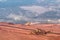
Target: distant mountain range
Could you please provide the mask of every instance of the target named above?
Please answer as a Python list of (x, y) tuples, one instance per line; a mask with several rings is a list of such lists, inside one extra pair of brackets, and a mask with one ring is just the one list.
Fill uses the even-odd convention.
[[(0, 8), (0, 13), (1, 15), (0, 15), (0, 20), (1, 22), (5, 21), (5, 22), (24, 23), (24, 22), (27, 22), (30, 21), (30, 22), (35, 22), (36, 21), (37, 22), (37, 21), (44, 21), (44, 20), (53, 19), (54, 20), (54, 19), (60, 19), (60, 16), (59, 15), (60, 15), (60, 13), (58, 13), (57, 11), (49, 11), (42, 14), (41, 14), (37, 16), (35, 14), (38, 14), (38, 13), (34, 13), (27, 10), (24, 10), (25, 9), (17, 8), (17, 7), (14, 7), (14, 8), (12, 7), (11, 8)], [(16, 20), (14, 18), (9, 17), (10, 14), (12, 14), (11, 16), (13, 17), (13, 16), (17, 16), (19, 18), (19, 20), (17, 19)], [(20, 20), (20, 16), (22, 16)], [(12, 16), (12, 15), (14, 15)]]
[(31, 1), (27, 0), (0, 0), (0, 22), (8, 22), (19, 23), (32, 22), (44, 22), (50, 19), (52, 20), (56, 20), (60, 19), (60, 1), (58, 0), (29, 0)]

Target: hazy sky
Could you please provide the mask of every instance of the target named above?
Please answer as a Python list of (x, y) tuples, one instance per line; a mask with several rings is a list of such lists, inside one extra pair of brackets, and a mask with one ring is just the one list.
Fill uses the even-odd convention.
[(0, 0), (0, 22), (6, 22), (4, 21), (9, 22), (17, 22), (17, 24), (20, 20), (20, 22), (29, 21), (40, 21), (40, 18), (45, 19), (43, 18), (47, 19), (46, 18), (52, 19), (50, 18), (58, 19), (56, 18), (60, 19), (60, 0)]

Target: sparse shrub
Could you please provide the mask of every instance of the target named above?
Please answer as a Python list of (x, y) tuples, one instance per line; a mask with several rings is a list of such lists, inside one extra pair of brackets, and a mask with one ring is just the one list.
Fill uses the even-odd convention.
[(45, 35), (49, 33), (51, 33), (51, 31), (47, 31), (40, 29), (34, 29), (36, 30), (32, 30), (31, 34), (38, 35)]

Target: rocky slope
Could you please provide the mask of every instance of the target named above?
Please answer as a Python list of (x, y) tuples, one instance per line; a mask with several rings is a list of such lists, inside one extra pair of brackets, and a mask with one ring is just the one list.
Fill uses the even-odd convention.
[(60, 35), (58, 34), (53, 34), (41, 35), (36, 35), (30, 34), (31, 30), (29, 29), (34, 29), (38, 28), (46, 30), (48, 30), (58, 33), (60, 33), (60, 28), (59, 30), (60, 26), (59, 28), (60, 24), (37, 24), (28, 26), (26, 25), (18, 24), (8, 23), (0, 22), (0, 40), (60, 40)]

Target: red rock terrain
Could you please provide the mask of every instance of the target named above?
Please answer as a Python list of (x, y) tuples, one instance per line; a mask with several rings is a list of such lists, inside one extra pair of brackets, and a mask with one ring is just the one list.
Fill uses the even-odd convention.
[[(0, 25), (0, 40), (60, 40), (60, 29), (60, 24), (37, 24), (28, 26), (20, 24), (7, 23), (1, 22)], [(59, 33), (59, 34), (53, 34), (41, 35), (36, 35), (30, 34), (31, 30), (31, 29), (35, 29), (38, 28), (45, 30), (49, 30), (55, 33)]]

